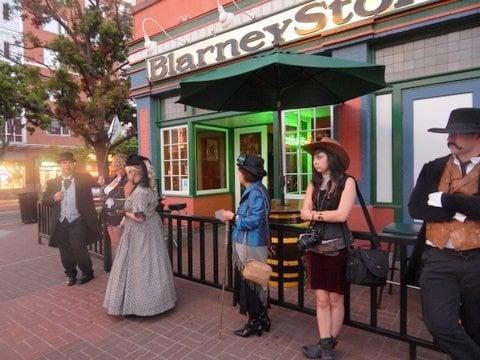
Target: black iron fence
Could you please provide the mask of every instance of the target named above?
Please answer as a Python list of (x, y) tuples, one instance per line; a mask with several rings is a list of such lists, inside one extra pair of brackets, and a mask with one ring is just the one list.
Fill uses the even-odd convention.
[[(396, 286), (396, 291), (390, 295), (383, 295), (383, 288), (369, 288), (350, 285), (345, 294), (345, 324), (357, 328), (404, 342), (409, 345), (409, 359), (416, 359), (417, 347), (441, 351), (431, 340), (423, 325), (419, 301), (418, 288), (407, 286), (403, 279), (407, 264), (407, 247), (415, 244), (415, 237), (380, 234), (378, 239), (385, 244), (390, 244), (387, 248), (395, 248), (397, 257), (392, 259), (392, 266), (395, 266), (397, 281), (388, 281)], [(176, 276), (192, 281), (218, 288), (225, 282), (227, 290), (232, 290), (232, 266), (230, 232), (223, 223), (212, 217), (195, 216), (167, 213), (160, 213), (164, 225), (165, 237), (168, 242), (173, 269)], [(302, 261), (295, 249), (295, 239), (305, 230), (294, 225), (271, 223), (272, 243), (275, 243), (276, 253), (271, 261), (275, 277), (270, 290), (270, 297), (273, 304), (314, 315), (315, 311), (315, 297), (313, 291), (305, 288), (305, 275)], [(90, 251), (103, 258), (105, 271), (109, 271), (111, 266), (111, 249), (108, 234), (105, 230), (105, 223), (102, 218), (104, 240), (90, 246)], [(49, 221), (52, 214), (51, 208), (38, 203), (39, 243), (50, 235)], [(353, 232), (355, 240), (370, 240), (371, 234), (363, 232)], [(101, 219), (101, 211), (97, 211)]]

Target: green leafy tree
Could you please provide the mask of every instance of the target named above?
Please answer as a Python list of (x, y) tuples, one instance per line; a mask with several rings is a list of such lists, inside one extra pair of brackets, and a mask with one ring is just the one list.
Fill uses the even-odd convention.
[[(44, 129), (49, 127), (51, 121), (50, 110), (48, 103), (48, 94), (46, 91), (46, 85), (42, 80), (39, 68), (28, 66), (23, 66), (4, 62), (0, 62), (0, 135), (1, 139), (0, 158), (4, 155), (9, 139), (5, 131), (7, 129), (11, 132), (16, 128), (26, 126), (28, 131), (33, 131), (34, 126)], [(21, 122), (22, 117), (27, 121)], [(9, 123), (7, 128), (6, 126), (7, 121)]]
[(129, 99), (129, 88), (128, 79), (125, 73), (128, 51), (127, 45), (132, 35), (131, 13), (128, 5), (118, 0), (86, 1), (86, 6), (76, 0), (17, 0), (17, 7), (22, 10), (23, 17), (39, 28), (53, 20), (63, 29), (62, 34), (49, 41), (41, 39), (34, 33), (25, 34), (25, 48), (43, 48), (51, 50), (56, 56), (57, 67), (50, 66), (46, 83), (50, 93), (55, 99), (53, 110), (54, 116), (62, 126), (66, 126), (95, 150), (99, 174), (105, 174), (107, 154), (125, 140), (135, 135), (134, 126), (126, 136), (111, 145), (107, 134), (108, 126), (116, 114), (122, 124), (135, 123), (135, 111)]

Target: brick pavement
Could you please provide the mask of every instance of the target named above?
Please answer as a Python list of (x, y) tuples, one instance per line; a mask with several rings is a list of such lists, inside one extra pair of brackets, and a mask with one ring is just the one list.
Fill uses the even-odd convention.
[[(158, 316), (145, 318), (131, 316), (122, 318), (107, 315), (101, 305), (108, 275), (102, 271), (102, 263), (94, 258), (96, 279), (82, 286), (66, 287), (57, 250), (36, 243), (36, 225), (20, 225), (19, 215), (9, 208), (8, 222), (0, 221), (0, 359), (174, 359), (302, 359), (301, 346), (316, 341), (315, 317), (273, 306), (271, 312), (273, 324), (270, 333), (263, 336), (244, 339), (234, 336), (230, 333), (246, 321), (231, 305), (231, 294), (227, 294), (224, 322), (225, 330), (222, 340), (218, 339), (220, 291), (180, 279), (176, 279), (179, 302), (174, 310)], [(338, 359), (408, 359), (408, 346), (400, 342), (351, 328), (345, 327), (338, 346)], [(442, 354), (418, 349), (419, 359), (447, 359)], [(0, 220), (5, 218), (2, 214), (0, 204)]]

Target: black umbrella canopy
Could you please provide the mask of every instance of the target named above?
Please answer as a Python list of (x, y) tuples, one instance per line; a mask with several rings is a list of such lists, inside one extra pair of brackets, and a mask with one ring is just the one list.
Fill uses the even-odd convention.
[[(281, 110), (292, 109), (338, 104), (383, 88), (387, 86), (384, 79), (384, 66), (329, 57), (295, 53), (275, 49), (272, 51), (256, 55), (251, 58), (182, 80), (180, 84), (181, 90), (180, 103), (204, 109), (223, 111), (277, 111), (277, 119), (281, 119)], [(285, 205), (283, 190), (285, 183), (282, 160), (279, 164), (280, 195), (281, 205)], [(280, 126), (277, 126), (276, 143), (281, 158), (282, 146), (282, 132)]]
[(383, 88), (387, 86), (384, 80), (385, 66), (314, 55), (291, 53), (275, 49), (265, 54), (260, 54), (249, 59), (182, 80), (180, 84), (181, 90), (181, 96), (178, 102), (200, 108), (221, 111), (256, 111), (279, 110), (337, 104), (372, 92)]

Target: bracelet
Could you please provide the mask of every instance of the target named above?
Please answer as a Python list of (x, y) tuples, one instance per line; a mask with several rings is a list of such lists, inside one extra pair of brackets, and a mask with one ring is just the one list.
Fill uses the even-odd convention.
[(317, 221), (323, 221), (323, 218), (321, 212), (318, 212), (317, 219)]
[(312, 210), (311, 221), (314, 221), (314, 213)]

